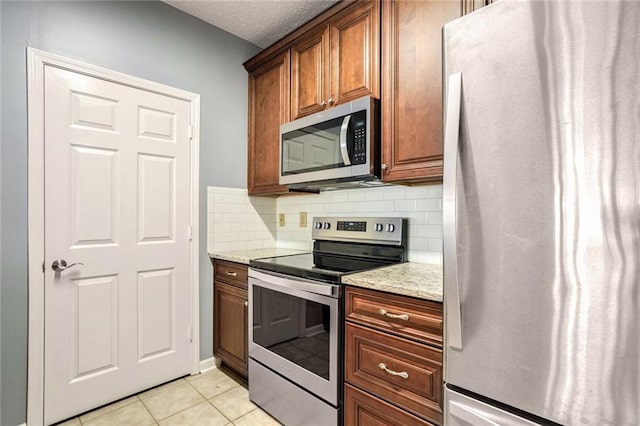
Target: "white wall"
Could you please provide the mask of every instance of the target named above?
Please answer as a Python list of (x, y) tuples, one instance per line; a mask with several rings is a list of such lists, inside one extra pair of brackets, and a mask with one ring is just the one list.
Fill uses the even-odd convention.
[[(222, 188), (209, 188), (209, 211), (208, 252), (236, 250), (267, 247), (277, 247), (307, 250), (312, 249), (311, 230), (313, 217), (324, 216), (356, 216), (372, 217), (379, 216), (404, 217), (408, 219), (408, 256), (410, 261), (422, 263), (442, 264), (442, 184), (408, 187), (400, 186), (332, 191), (316, 194), (288, 196), (276, 198), (248, 197), (246, 190)], [(306, 229), (299, 227), (299, 212), (307, 212), (308, 222)], [(278, 226), (277, 219), (279, 213), (285, 213), (285, 227)]]

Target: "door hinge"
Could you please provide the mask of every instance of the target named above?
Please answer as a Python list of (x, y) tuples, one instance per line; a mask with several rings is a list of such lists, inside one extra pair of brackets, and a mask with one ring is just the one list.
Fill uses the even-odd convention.
[(42, 272), (44, 273), (46, 272), (45, 265), (45, 261), (43, 261), (42, 266)]
[(188, 128), (188, 132), (189, 138), (191, 141), (193, 138), (193, 125), (189, 124)]
[(189, 338), (189, 342), (193, 342), (193, 327), (189, 327), (189, 332), (188, 330)]
[(188, 238), (190, 242), (192, 240), (193, 228), (190, 224), (190, 226), (188, 226)]

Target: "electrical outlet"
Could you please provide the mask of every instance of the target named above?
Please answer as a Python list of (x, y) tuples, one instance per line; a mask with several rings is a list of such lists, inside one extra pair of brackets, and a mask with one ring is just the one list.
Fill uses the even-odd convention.
[(308, 227), (307, 226), (307, 212), (300, 212), (299, 215), (299, 227), (304, 228)]
[(284, 213), (280, 213), (279, 216), (279, 225), (280, 227), (284, 227), (285, 225), (285, 215)]

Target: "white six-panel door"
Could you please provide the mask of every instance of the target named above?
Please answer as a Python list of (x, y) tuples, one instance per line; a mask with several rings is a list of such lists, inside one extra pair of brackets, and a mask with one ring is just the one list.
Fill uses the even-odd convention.
[[(44, 419), (47, 425), (190, 372), (193, 358), (189, 282), (190, 170), (190, 102), (122, 85), (46, 65), (44, 74), (45, 158), (45, 331)], [(69, 264), (82, 263), (61, 272), (54, 272), (50, 264), (56, 259), (63, 259)]]

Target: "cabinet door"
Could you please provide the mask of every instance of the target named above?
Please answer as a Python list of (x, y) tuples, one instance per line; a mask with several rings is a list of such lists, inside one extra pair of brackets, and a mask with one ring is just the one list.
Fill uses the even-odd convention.
[(345, 418), (345, 425), (362, 426), (383, 426), (381, 425), (392, 426), (421, 425), (428, 426), (432, 424), (384, 401), (345, 383), (345, 400), (344, 404)]
[(443, 125), (442, 102), (442, 54), (441, 29), (444, 24), (459, 17), (461, 13), (461, 4), (455, 1), (437, 0), (414, 1), (410, 0), (383, 1), (382, 20), (382, 30), (383, 34), (382, 51), (384, 67), (382, 71), (382, 140), (383, 180), (412, 182), (442, 180), (442, 133)]
[(326, 25), (319, 29), (292, 46), (291, 51), (292, 68), (291, 73), (291, 102), (292, 120), (323, 110), (329, 97), (324, 97), (328, 91), (329, 59), (328, 52), (329, 44), (328, 28)]
[(250, 195), (268, 195), (286, 193), (287, 187), (279, 185), (279, 125), (289, 121), (290, 115), (290, 96), (289, 87), (290, 61), (289, 50), (254, 69), (249, 74), (248, 173), (248, 191)]
[(248, 328), (247, 311), (247, 291), (221, 282), (217, 281), (214, 284), (214, 354), (230, 367), (247, 378)]
[(379, 64), (380, 48), (380, 14), (378, 1), (368, 1), (354, 9), (348, 8), (338, 14), (330, 24), (331, 62), (330, 100), (326, 100), (330, 105), (342, 103), (367, 95), (379, 98), (380, 76)]

